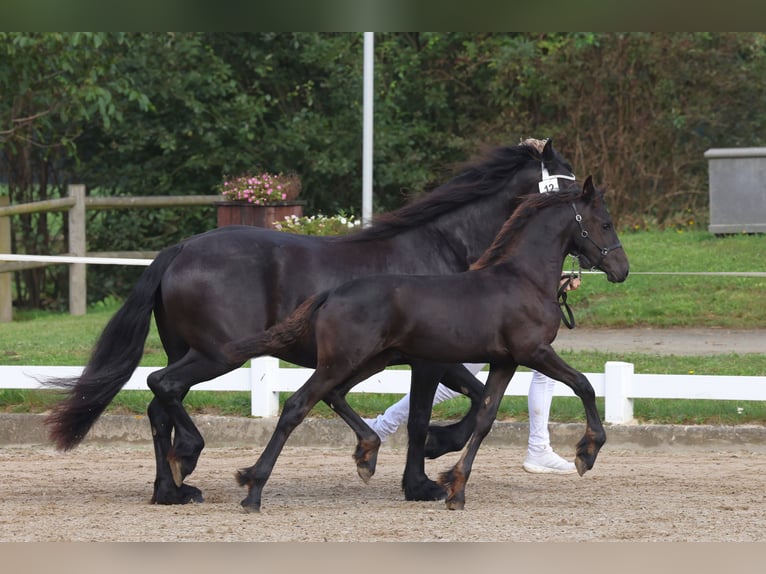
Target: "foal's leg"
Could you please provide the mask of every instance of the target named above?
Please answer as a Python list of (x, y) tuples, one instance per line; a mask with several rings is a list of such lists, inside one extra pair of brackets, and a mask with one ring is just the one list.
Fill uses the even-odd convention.
[(375, 473), (378, 452), (381, 442), (378, 436), (350, 406), (346, 399), (346, 395), (355, 385), (382, 370), (391, 363), (392, 353), (384, 352), (368, 361), (342, 384), (329, 390), (322, 400), (347, 423), (357, 436), (357, 446), (353, 456), (356, 464), (358, 475), (366, 484)]
[[(385, 357), (381, 356), (368, 361), (361, 367), (348, 374), (345, 370), (318, 367), (309, 379), (294, 393), (286, 400), (274, 431), (266, 447), (254, 465), (238, 472), (237, 479), (240, 486), (248, 486), (248, 494), (241, 504), (246, 511), (260, 512), (262, 490), (272, 471), (278, 457), (291, 433), (304, 419), (317, 402), (327, 396), (333, 390), (338, 388), (347, 390), (385, 367), (389, 363)], [(372, 461), (373, 470), (380, 441), (376, 434), (373, 440), (376, 444)], [(349, 412), (354, 413), (353, 419), (359, 418), (358, 422), (372, 431), (346, 403)], [(325, 362), (331, 364), (339, 362), (330, 359)]]
[(466, 395), (471, 400), (470, 409), (462, 419), (456, 423), (445, 425), (431, 425), (428, 429), (428, 434), (425, 446), (425, 456), (431, 459), (437, 458), (449, 452), (458, 451), (464, 447), (467, 441), (475, 429), (476, 417), (484, 390), (484, 385), (461, 364), (451, 365), (441, 378), (441, 383), (452, 390)]
[(267, 445), (254, 465), (238, 471), (236, 477), (239, 486), (248, 486), (248, 494), (241, 502), (242, 507), (249, 512), (260, 512), (262, 491), (275, 466), (276, 461), (292, 431), (302, 422), (316, 403), (340, 382), (326, 369), (318, 368), (304, 384), (286, 400), (274, 431)]
[(344, 420), (357, 436), (357, 445), (353, 455), (357, 468), (358, 475), (366, 484), (374, 474), (376, 468), (377, 456), (381, 442), (378, 436), (350, 406), (345, 399), (348, 390), (332, 389), (322, 400)]
[(550, 345), (540, 345), (529, 360), (524, 362), (525, 366), (532, 368), (551, 378), (562, 382), (571, 388), (581, 400), (585, 411), (586, 419), (586, 432), (577, 445), (575, 463), (577, 469), (580, 476), (592, 468), (600, 449), (606, 441), (606, 434), (597, 409), (594, 390), (586, 376), (569, 365), (557, 354)]
[(469, 440), (466, 448), (457, 462), (452, 469), (442, 474), (440, 480), (447, 490), (446, 507), (451, 510), (463, 510), (465, 502), (465, 486), (470, 475), (474, 459), (483, 440), (490, 430), (494, 421), (506, 388), (516, 370), (517, 366), (515, 363), (496, 367), (492, 365), (488, 378), (484, 394), (484, 399), (477, 415), (477, 422), (475, 431)]

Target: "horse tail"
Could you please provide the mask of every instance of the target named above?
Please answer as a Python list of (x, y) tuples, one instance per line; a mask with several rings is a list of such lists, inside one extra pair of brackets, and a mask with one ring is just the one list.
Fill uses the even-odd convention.
[(223, 352), (227, 359), (234, 363), (240, 364), (252, 358), (267, 355), (276, 355), (303, 341), (308, 336), (316, 311), (327, 299), (330, 292), (326, 290), (307, 299), (286, 318), (267, 329), (252, 336), (231, 342), (224, 346)]
[(42, 384), (64, 390), (66, 398), (55, 406), (44, 421), (49, 427), (49, 436), (59, 450), (70, 450), (78, 445), (107, 406), (128, 380), (139, 364), (142, 357), (159, 286), (165, 271), (182, 249), (182, 245), (176, 245), (160, 252), (143, 273), (123, 304), (107, 324), (96, 343), (86, 366), (79, 377), (45, 379)]

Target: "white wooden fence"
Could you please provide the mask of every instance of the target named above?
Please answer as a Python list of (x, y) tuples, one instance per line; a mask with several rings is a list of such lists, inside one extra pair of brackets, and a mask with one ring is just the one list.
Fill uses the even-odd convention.
[[(605, 399), (605, 421), (613, 424), (628, 423), (633, 419), (633, 400), (639, 398), (674, 399), (705, 399), (743, 401), (766, 400), (766, 376), (730, 376), (634, 374), (634, 364), (614, 361), (605, 363), (604, 373), (586, 373), (597, 395)], [(308, 378), (313, 370), (302, 368), (280, 368), (278, 360), (271, 357), (262, 357), (251, 361), (251, 367), (243, 367), (218, 378), (194, 386), (191, 390), (242, 391), (251, 392), (251, 415), (261, 417), (269, 417), (278, 415), (278, 392), (295, 392)], [(83, 367), (17, 366), (0, 366), (0, 389), (27, 389), (42, 388), (40, 380), (49, 377), (78, 376)], [(404, 394), (409, 391), (410, 373), (408, 369), (388, 369), (360, 383), (350, 392), (364, 392)], [(527, 396), (531, 372), (517, 372), (504, 394), (510, 396)], [(139, 367), (123, 388), (133, 390), (147, 390), (146, 377), (159, 367)], [(556, 384), (555, 396), (574, 396), (571, 390), (563, 384)], [(487, 371), (482, 371), (476, 376), (486, 382)]]

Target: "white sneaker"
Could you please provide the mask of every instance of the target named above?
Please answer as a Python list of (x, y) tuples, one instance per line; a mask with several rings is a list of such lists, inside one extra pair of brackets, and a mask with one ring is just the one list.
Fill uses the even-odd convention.
[(525, 460), (522, 466), (524, 470), (530, 473), (543, 474), (571, 474), (576, 472), (576, 466), (571, 462), (564, 459), (549, 449), (542, 453), (533, 455), (528, 452)]

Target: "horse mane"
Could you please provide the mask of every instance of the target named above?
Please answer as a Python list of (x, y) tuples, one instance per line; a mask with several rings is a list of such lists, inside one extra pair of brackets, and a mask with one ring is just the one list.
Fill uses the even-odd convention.
[(533, 216), (541, 210), (551, 206), (572, 202), (578, 199), (582, 194), (582, 189), (577, 185), (570, 189), (556, 192), (534, 194), (519, 198), (519, 203), (511, 216), (506, 221), (488, 249), (469, 268), (473, 270), (480, 269), (496, 264), (507, 257), (510, 249), (518, 238), (520, 232), (528, 223)]
[[(478, 199), (495, 194), (502, 190), (509, 180), (513, 176), (531, 161), (542, 162), (542, 150), (546, 141), (529, 138), (514, 146), (501, 146), (488, 149), (470, 161), (458, 166), (458, 174), (446, 183), (426, 193), (421, 194), (409, 203), (394, 211), (378, 215), (370, 227), (336, 238), (341, 241), (349, 241), (379, 239), (390, 237), (408, 229), (422, 226), (446, 213)], [(554, 150), (556, 160), (571, 170), (571, 166)]]

